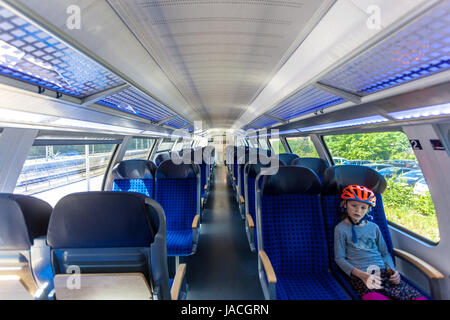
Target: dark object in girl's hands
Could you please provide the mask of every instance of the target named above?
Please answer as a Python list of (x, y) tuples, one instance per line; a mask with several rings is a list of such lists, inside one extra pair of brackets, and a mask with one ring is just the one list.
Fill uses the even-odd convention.
[(395, 274), (395, 272), (394, 270), (390, 268), (386, 268), (386, 271), (384, 277), (382, 279), (382, 283), (383, 287), (388, 288), (390, 287), (392, 283), (388, 280)]

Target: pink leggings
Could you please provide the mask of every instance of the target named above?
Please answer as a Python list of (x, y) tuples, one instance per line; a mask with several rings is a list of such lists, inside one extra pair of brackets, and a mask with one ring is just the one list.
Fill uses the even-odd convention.
[[(364, 300), (390, 300), (388, 297), (380, 293), (376, 292), (369, 292), (361, 297), (363, 301)], [(412, 300), (428, 300), (426, 297), (422, 296), (414, 299)]]

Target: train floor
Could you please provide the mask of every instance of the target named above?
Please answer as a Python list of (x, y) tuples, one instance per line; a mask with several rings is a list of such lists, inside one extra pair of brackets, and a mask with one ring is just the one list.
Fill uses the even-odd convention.
[(258, 276), (257, 254), (250, 251), (245, 230), (245, 225), (239, 212), (238, 204), (234, 198), (235, 194), (227, 177), (227, 167), (218, 165), (215, 169), (214, 179), (203, 216), (199, 242), (196, 254), (186, 258), (187, 266), (186, 278), (188, 285), (187, 300), (260, 300), (264, 299)]

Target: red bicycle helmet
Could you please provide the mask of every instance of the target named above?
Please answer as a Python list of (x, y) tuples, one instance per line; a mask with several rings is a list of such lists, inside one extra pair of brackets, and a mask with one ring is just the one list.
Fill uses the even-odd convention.
[(376, 197), (373, 191), (363, 186), (355, 185), (352, 185), (345, 187), (341, 195), (341, 199), (344, 200), (357, 201), (365, 203), (373, 207), (377, 206), (376, 205)]

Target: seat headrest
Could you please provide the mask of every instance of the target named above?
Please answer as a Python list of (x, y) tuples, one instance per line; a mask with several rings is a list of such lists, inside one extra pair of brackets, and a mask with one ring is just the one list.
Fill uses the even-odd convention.
[(291, 166), (283, 166), (285, 167), (280, 167), (277, 174), (264, 176), (261, 189), (263, 195), (297, 194), (320, 194), (321, 190), (321, 183), (318, 176), (313, 171), (308, 168)]
[(145, 160), (125, 160), (117, 164), (113, 169), (113, 179), (153, 179), (156, 171), (156, 166), (153, 162)]
[(311, 169), (312, 170), (320, 177), (322, 177), (326, 169), (330, 167), (330, 166), (325, 160), (318, 158), (297, 158), (299, 159), (294, 159), (291, 164), (291, 165), (296, 166), (306, 167)]
[(275, 157), (273, 158), (269, 158), (265, 156), (260, 154), (258, 160), (263, 159), (264, 164), (262, 164), (259, 160), (258, 163), (248, 163), (248, 164), (246, 168), (246, 172), (248, 176), (248, 178), (256, 178), (263, 168), (268, 168), (270, 167), (272, 162), (270, 161), (274, 161), (278, 162), (278, 166), (281, 167), (285, 165), (282, 161)]
[(292, 165), (292, 161), (299, 158), (300, 157), (296, 154), (290, 153), (280, 153), (282, 154), (278, 154), (279, 159), (286, 165)]
[(196, 175), (199, 171), (199, 166), (195, 164), (176, 164), (171, 160), (167, 160), (161, 163), (156, 172), (156, 179), (165, 179), (174, 178), (181, 179), (192, 178), (196, 178)]
[(28, 250), (32, 244), (34, 239), (46, 235), (49, 222), (52, 211), (52, 207), (45, 201), (29, 196), (24, 195), (0, 193), (0, 250)]
[(364, 166), (352, 165), (342, 165), (340, 166), (334, 166), (329, 168), (325, 171), (323, 181), (324, 189), (324, 193), (331, 194), (340, 194), (344, 188), (350, 185), (359, 185), (364, 186), (379, 194), (383, 193), (387, 185), (386, 181), (383, 176), (373, 169)]
[(71, 194), (64, 197), (56, 204), (51, 217), (47, 235), (47, 243), (54, 249), (85, 248), (105, 248), (128, 247), (149, 247), (158, 231), (159, 225), (159, 218), (156, 210), (162, 210), (159, 204), (142, 194), (123, 192), (85, 192)]
[(169, 153), (165, 152), (163, 153), (162, 153), (157, 156), (156, 155), (155, 162), (156, 166), (159, 166), (162, 162), (170, 159), (170, 157)]

